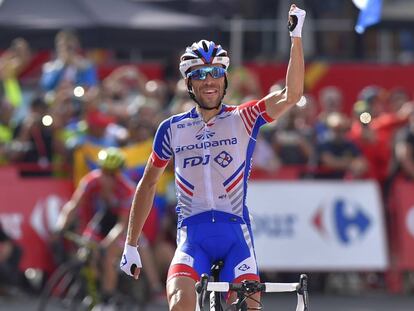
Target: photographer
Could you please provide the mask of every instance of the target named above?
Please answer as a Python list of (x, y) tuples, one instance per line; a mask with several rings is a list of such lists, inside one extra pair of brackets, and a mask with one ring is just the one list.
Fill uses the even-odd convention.
[(75, 33), (67, 30), (62, 30), (56, 35), (55, 40), (56, 59), (47, 63), (43, 66), (43, 70), (41, 80), (41, 86), (46, 91), (53, 91), (63, 82), (68, 82), (74, 86), (92, 87), (97, 85), (98, 80), (95, 66), (80, 53), (80, 43), (78, 38)]
[(23, 169), (31, 171), (30, 176), (32, 173), (51, 174), (45, 170), (49, 168), (52, 161), (54, 146), (53, 117), (47, 117), (48, 113), (48, 107), (41, 97), (35, 97), (30, 104), (30, 110), (26, 116), (17, 126), (13, 135), (13, 145), (10, 156), (13, 161), (25, 164), (33, 164), (28, 166), (25, 165)]

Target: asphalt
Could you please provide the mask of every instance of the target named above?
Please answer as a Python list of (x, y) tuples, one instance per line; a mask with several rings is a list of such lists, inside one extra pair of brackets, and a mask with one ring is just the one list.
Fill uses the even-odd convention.
[[(414, 294), (406, 295), (389, 295), (384, 293), (376, 294), (366, 295), (336, 295), (310, 294), (310, 310), (313, 311), (400, 311), (414, 311)], [(273, 311), (294, 311), (296, 308), (296, 294), (268, 294), (263, 298), (264, 306), (264, 310)], [(17, 297), (0, 297), (0, 311), (19, 311), (36, 310), (37, 298), (32, 296), (21, 295)], [(163, 311), (168, 310), (167, 305), (162, 305), (149, 304), (145, 309), (136, 307), (136, 310), (149, 311)], [(62, 309), (55, 309), (57, 311)]]

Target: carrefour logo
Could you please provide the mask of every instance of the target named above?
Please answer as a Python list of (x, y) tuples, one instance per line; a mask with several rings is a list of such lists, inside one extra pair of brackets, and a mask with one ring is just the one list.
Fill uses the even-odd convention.
[(367, 233), (372, 224), (369, 216), (360, 204), (346, 200), (341, 198), (337, 198), (330, 203), (319, 208), (312, 219), (313, 224), (322, 236), (327, 237), (331, 234), (341, 243), (345, 245), (348, 245), (358, 240), (361, 240)]

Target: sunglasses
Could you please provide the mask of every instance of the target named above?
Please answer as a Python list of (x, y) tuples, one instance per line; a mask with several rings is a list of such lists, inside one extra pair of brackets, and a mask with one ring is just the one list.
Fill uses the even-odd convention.
[(206, 79), (208, 74), (210, 74), (212, 78), (216, 79), (224, 77), (227, 71), (224, 68), (220, 67), (201, 67), (203, 68), (199, 68), (192, 71), (187, 74), (187, 78), (191, 78), (195, 80), (204, 80)]

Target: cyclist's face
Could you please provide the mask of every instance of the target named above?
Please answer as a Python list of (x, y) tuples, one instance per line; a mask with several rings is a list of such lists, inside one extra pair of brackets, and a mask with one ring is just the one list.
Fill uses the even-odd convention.
[[(198, 102), (200, 102), (201, 106), (210, 107), (216, 107), (220, 103), (222, 99), (224, 94), (225, 78), (224, 76), (217, 78), (213, 78), (209, 72), (204, 80), (193, 79), (192, 78), (190, 82), (193, 88), (193, 91)], [(196, 66), (191, 69), (194, 70), (204, 67), (212, 67), (210, 66)], [(219, 67), (220, 65), (216, 66)]]

